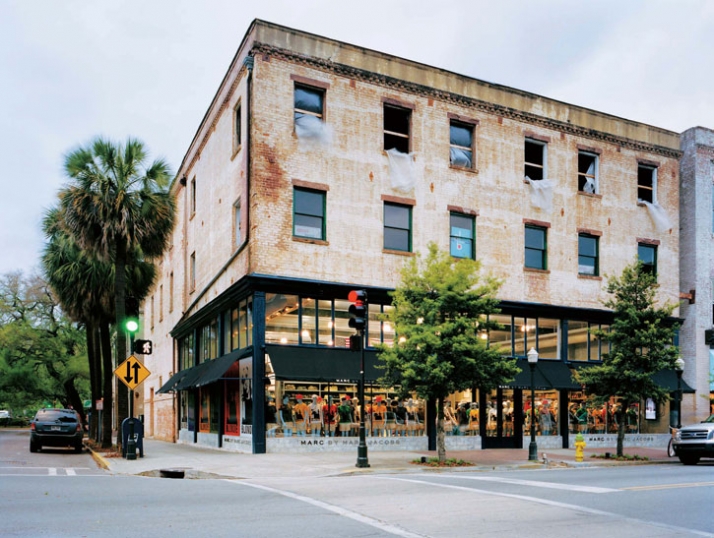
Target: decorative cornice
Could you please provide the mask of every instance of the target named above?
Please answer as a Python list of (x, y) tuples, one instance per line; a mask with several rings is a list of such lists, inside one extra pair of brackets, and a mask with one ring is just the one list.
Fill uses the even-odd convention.
[(334, 62), (301, 54), (264, 43), (255, 43), (253, 50), (282, 60), (333, 73), (337, 75), (355, 79), (363, 82), (387, 87), (394, 90), (404, 91), (421, 96), (475, 109), (488, 114), (499, 116), (572, 135), (621, 146), (636, 151), (653, 153), (669, 158), (679, 159), (682, 155), (681, 151), (652, 144), (648, 144), (592, 129), (584, 128), (531, 113), (430, 87)]

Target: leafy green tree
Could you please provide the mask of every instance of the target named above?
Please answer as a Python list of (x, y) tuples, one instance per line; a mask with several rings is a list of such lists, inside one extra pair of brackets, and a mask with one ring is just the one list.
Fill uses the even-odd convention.
[(655, 275), (643, 269), (642, 263), (638, 261), (625, 268), (619, 277), (609, 277), (606, 290), (613, 297), (603, 303), (614, 311), (614, 320), (609, 331), (595, 331), (597, 337), (610, 343), (610, 351), (603, 355), (602, 365), (581, 369), (575, 374), (578, 381), (586, 386), (587, 392), (603, 401), (616, 396), (619, 400), (616, 416), (618, 426), (617, 455), (623, 456), (623, 445), (626, 428), (626, 413), (632, 404), (639, 404), (650, 396), (658, 404), (664, 403), (669, 397), (667, 390), (656, 383), (651, 376), (661, 370), (675, 368), (675, 363), (679, 355), (679, 348), (673, 345), (674, 337), (679, 325), (672, 321), (671, 315), (677, 305), (669, 304), (657, 306), (656, 297), (659, 286)]
[[(175, 202), (168, 189), (171, 176), (167, 163), (160, 158), (147, 165), (147, 153), (141, 141), (129, 138), (123, 146), (99, 137), (85, 147), (79, 147), (65, 157), (65, 172), (71, 181), (61, 194), (61, 208), (66, 226), (81, 248), (114, 265), (114, 302), (117, 333), (117, 361), (127, 358), (127, 335), (125, 327), (126, 267), (131, 251), (140, 251), (145, 259), (160, 257), (167, 247), (175, 220)], [(117, 419), (120, 423), (128, 414), (127, 392), (125, 386), (119, 384)]]
[(7, 402), (13, 410), (38, 408), (44, 400), (56, 402), (63, 407), (73, 406), (83, 416), (83, 401), (88, 395), (88, 377), (86, 353), (81, 329), (69, 320), (58, 307), (58, 303), (46, 282), (38, 276), (25, 277), (20, 273), (11, 273), (0, 278), (0, 402)]
[(441, 251), (431, 243), (425, 261), (418, 257), (406, 264), (401, 273), (401, 281), (393, 293), (393, 308), (387, 316), (395, 328), (399, 340), (392, 346), (381, 346), (379, 355), (385, 369), (384, 384), (400, 384), (403, 390), (415, 392), (420, 398), (437, 402), (437, 445), (439, 460), (444, 461), (446, 457), (443, 421), (443, 404), (448, 395), (475, 386), (487, 390), (512, 380), (518, 371), (514, 359), (502, 357), (498, 350), (490, 348), (481, 336), (490, 329), (499, 327), (487, 317), (498, 312), (496, 295), (501, 283), (491, 276), (481, 278), (479, 262), (467, 259), (457, 259)]

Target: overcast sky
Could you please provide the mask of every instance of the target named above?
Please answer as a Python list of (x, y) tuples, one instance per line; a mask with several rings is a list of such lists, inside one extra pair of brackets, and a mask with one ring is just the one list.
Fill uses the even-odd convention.
[(252, 19), (258, 18), (475, 77), (679, 132), (698, 125), (714, 128), (714, 2), (706, 0), (438, 0), (359, 0), (253, 0), (0, 0), (0, 160), (3, 187), (0, 196), (0, 273), (38, 270), (43, 241), (40, 227), (43, 214), (56, 200), (57, 191), (66, 183), (62, 168), (64, 154), (100, 134), (122, 142), (130, 135), (142, 139), (154, 157), (164, 157), (176, 170)]

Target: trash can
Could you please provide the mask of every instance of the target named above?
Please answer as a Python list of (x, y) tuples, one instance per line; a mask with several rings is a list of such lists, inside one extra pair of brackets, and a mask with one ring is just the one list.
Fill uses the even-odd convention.
[(127, 445), (132, 427), (133, 427), (133, 438), (135, 442), (137, 454), (142, 458), (144, 455), (143, 447), (144, 429), (144, 424), (137, 418), (127, 418), (122, 421), (122, 457), (126, 458), (127, 454)]

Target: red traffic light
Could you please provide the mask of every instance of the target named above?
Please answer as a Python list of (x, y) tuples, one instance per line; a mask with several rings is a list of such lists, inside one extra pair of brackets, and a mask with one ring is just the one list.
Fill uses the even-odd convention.
[(355, 303), (359, 302), (366, 303), (367, 301), (367, 292), (364, 290), (351, 290), (348, 295), (348, 301)]

